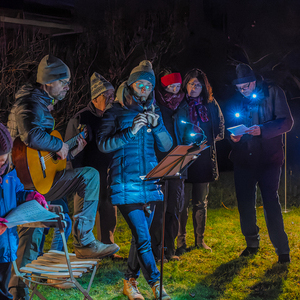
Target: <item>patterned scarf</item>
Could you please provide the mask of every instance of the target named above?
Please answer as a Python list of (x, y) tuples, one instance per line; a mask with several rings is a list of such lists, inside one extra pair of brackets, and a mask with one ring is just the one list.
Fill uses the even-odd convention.
[(158, 103), (172, 110), (173, 111), (175, 111), (183, 99), (184, 97), (184, 93), (182, 92), (180, 92), (176, 94), (170, 93), (166, 91), (159, 90), (157, 93), (156, 99)]
[(203, 98), (199, 96), (196, 98), (191, 97), (187, 96), (187, 102), (189, 106), (189, 115), (191, 123), (192, 123), (200, 127), (201, 127), (198, 119), (198, 113), (202, 122), (208, 122), (209, 120), (207, 113), (207, 109), (205, 105), (203, 103)]

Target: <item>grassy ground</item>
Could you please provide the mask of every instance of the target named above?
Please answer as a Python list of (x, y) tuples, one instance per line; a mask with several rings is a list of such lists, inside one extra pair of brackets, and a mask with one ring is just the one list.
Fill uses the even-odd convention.
[[(218, 299), (269, 300), (273, 299), (286, 300), (300, 299), (300, 267), (299, 262), (300, 232), (299, 228), (300, 218), (300, 208), (294, 208), (283, 214), (286, 229), (290, 242), (292, 262), (288, 266), (277, 264), (277, 256), (269, 239), (266, 227), (262, 207), (257, 208), (257, 220), (260, 228), (261, 246), (259, 253), (254, 257), (247, 259), (238, 257), (240, 253), (245, 247), (245, 243), (240, 231), (238, 210), (227, 204), (233, 201), (232, 189), (228, 190), (224, 184), (222, 193), (214, 184), (211, 188), (210, 197), (223, 197), (223, 203), (227, 203), (226, 208), (221, 203), (220, 208), (209, 208), (205, 242), (212, 248), (212, 252), (200, 249), (194, 249), (182, 256), (180, 262), (170, 262), (164, 265), (164, 284), (168, 293), (172, 296), (172, 300), (203, 299)], [(100, 263), (90, 294), (95, 299), (125, 300), (128, 298), (122, 295), (123, 281), (123, 274), (126, 267), (126, 261), (117, 262), (110, 259), (104, 259)], [(115, 236), (115, 241), (121, 248), (119, 254), (127, 258), (130, 246), (130, 233), (127, 225), (121, 216), (119, 216), (117, 230)], [(74, 299), (84, 299), (76, 289), (60, 290), (54, 288), (44, 287), (41, 288), (47, 299), (53, 300)], [(141, 291), (146, 300), (153, 299), (153, 294), (142, 275), (138, 279), (140, 292)], [(193, 231), (191, 218), (189, 218), (187, 229), (188, 233), (187, 242), (189, 246), (193, 246)], [(80, 282), (87, 288), (89, 275), (86, 275)], [(45, 249), (49, 248), (50, 235), (48, 235)], [(69, 240), (70, 251), (72, 251), (72, 244)], [(230, 195), (231, 200), (226, 202)], [(226, 176), (225, 181), (230, 177)]]

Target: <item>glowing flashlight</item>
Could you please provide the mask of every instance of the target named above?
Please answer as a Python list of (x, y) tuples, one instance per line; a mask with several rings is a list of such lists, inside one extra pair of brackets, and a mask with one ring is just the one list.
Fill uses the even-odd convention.
[(240, 117), (240, 113), (236, 112), (238, 113), (235, 113), (235, 117), (238, 118)]
[(191, 133), (190, 136), (193, 137), (197, 135), (195, 133)]
[(252, 96), (251, 97), (255, 99), (256, 97), (257, 99), (257, 94), (252, 94)]
[(187, 122), (183, 120), (181, 120), (181, 123), (186, 124), (187, 124)]

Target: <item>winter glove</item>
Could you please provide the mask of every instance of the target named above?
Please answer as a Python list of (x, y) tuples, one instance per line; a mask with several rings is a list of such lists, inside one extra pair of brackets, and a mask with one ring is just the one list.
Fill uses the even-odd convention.
[(44, 196), (39, 193), (35, 191), (33, 191), (28, 194), (26, 198), (26, 202), (28, 201), (35, 200), (46, 209), (48, 210), (48, 205), (46, 201)]
[(8, 227), (4, 224), (2, 223), (7, 223), (8, 221), (4, 218), (0, 218), (0, 235), (2, 235), (5, 231), (7, 228)]

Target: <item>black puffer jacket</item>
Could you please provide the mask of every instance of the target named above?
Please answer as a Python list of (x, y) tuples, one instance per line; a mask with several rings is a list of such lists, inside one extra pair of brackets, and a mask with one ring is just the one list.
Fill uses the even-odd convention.
[(16, 102), (13, 107), (9, 116), (7, 125), (11, 135), (14, 138), (20, 136), (21, 140), (28, 146), (37, 150), (42, 150), (52, 152), (57, 152), (62, 148), (63, 142), (59, 139), (50, 135), (50, 134), (54, 127), (54, 120), (50, 112), (47, 107), (52, 103), (52, 100), (45, 91), (42, 90), (35, 86), (29, 85), (23, 85), (16, 95)]

